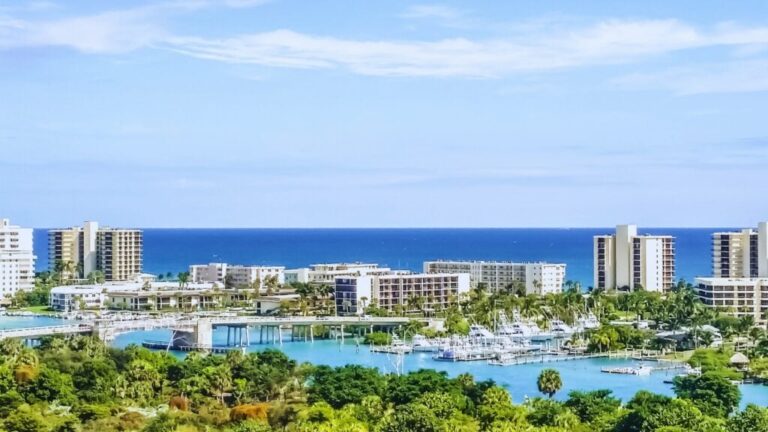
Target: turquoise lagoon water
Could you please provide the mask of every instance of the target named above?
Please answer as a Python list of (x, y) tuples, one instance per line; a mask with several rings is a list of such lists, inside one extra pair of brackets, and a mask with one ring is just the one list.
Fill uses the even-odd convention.
[(35, 327), (52, 326), (65, 324), (71, 322), (55, 318), (38, 316), (40, 317), (24, 316), (0, 316), (0, 330), (14, 329)]
[[(536, 378), (543, 368), (554, 368), (560, 372), (564, 385), (556, 398), (565, 399), (570, 390), (611, 389), (617, 397), (627, 402), (638, 390), (646, 390), (665, 395), (673, 395), (671, 385), (662, 382), (671, 377), (671, 373), (659, 372), (646, 376), (609, 375), (600, 372), (601, 368), (608, 366), (637, 366), (638, 362), (624, 359), (591, 359), (500, 367), (488, 365), (484, 362), (442, 362), (433, 360), (430, 353), (416, 353), (405, 356), (402, 368), (406, 372), (425, 368), (446, 371), (451, 377), (463, 373), (470, 373), (478, 380), (491, 379), (507, 389), (515, 401), (520, 402), (526, 398), (539, 395), (536, 385)], [(255, 352), (269, 348), (278, 348), (297, 361), (333, 366), (355, 364), (378, 368), (384, 372), (395, 372), (394, 356), (370, 352), (366, 345), (357, 346), (354, 338), (348, 337), (343, 345), (333, 340), (316, 340), (312, 342), (289, 342), (290, 334), (285, 334), (283, 344), (253, 344), (247, 350)], [(131, 344), (141, 344), (143, 340), (168, 341), (171, 336), (170, 330), (155, 330), (120, 334), (112, 344), (117, 347), (125, 347)], [(13, 317), (1, 316), (0, 329), (31, 327), (60, 324), (72, 322), (44, 317)], [(768, 406), (768, 386), (756, 385), (741, 385), (742, 407), (749, 403)], [(224, 345), (226, 341), (226, 329), (220, 328), (214, 331), (214, 345)], [(258, 331), (251, 331), (251, 342), (258, 342)]]
[[(565, 399), (570, 390), (611, 389), (617, 397), (627, 402), (638, 390), (648, 390), (659, 394), (674, 395), (670, 384), (665, 384), (664, 380), (672, 377), (673, 373), (661, 372), (653, 373), (648, 377), (606, 374), (599, 371), (604, 367), (638, 366), (638, 361), (619, 359), (588, 359), (549, 363), (506, 366), (492, 366), (482, 362), (444, 362), (432, 360), (432, 353), (415, 353), (404, 356), (402, 370), (406, 372), (422, 369), (434, 369), (447, 372), (450, 377), (469, 372), (478, 380), (491, 379), (507, 389), (515, 401), (520, 402), (526, 398), (539, 395), (536, 385), (536, 378), (543, 368), (554, 368), (560, 372), (564, 385), (556, 398)], [(343, 345), (333, 340), (316, 340), (312, 342), (290, 342), (290, 335), (285, 333), (283, 344), (255, 344), (248, 347), (248, 351), (255, 352), (270, 348), (280, 349), (296, 361), (333, 366), (356, 364), (377, 368), (385, 372), (396, 372), (395, 356), (372, 352), (364, 345), (357, 346), (354, 338), (348, 337)], [(139, 344), (144, 340), (157, 340), (168, 341), (172, 334), (167, 329), (119, 335), (114, 342), (115, 346), (124, 347), (130, 344)], [(741, 385), (742, 406), (751, 403), (768, 406), (768, 386), (756, 385)], [(226, 329), (220, 328), (214, 331), (213, 344), (223, 346), (226, 342)], [(258, 341), (258, 331), (252, 331), (251, 342)]]

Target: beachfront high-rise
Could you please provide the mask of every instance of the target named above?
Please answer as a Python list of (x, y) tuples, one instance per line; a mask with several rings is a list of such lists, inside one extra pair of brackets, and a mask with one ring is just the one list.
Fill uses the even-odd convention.
[(675, 280), (675, 237), (664, 235), (638, 235), (636, 225), (617, 225), (615, 234), (594, 236), (594, 289), (628, 289), (633, 290), (641, 287), (646, 290), (659, 292), (671, 289)]
[(423, 266), (424, 273), (469, 273), (472, 286), (476, 287), (480, 284), (485, 284), (490, 291), (495, 292), (506, 289), (516, 283), (522, 283), (525, 287), (526, 294), (545, 294), (561, 292), (565, 281), (566, 264), (554, 264), (541, 262), (521, 263), (498, 261), (426, 261)]
[(756, 230), (746, 228), (736, 232), (717, 232), (712, 235), (712, 252), (713, 272), (712, 277), (698, 277), (695, 282), (697, 295), (704, 304), (710, 307), (724, 309), (734, 316), (739, 317), (751, 316), (757, 324), (765, 325), (768, 311), (768, 222), (760, 222)]
[(768, 222), (761, 222), (756, 230), (752, 229), (744, 229), (733, 232), (717, 232), (712, 235), (712, 276), (726, 278), (745, 278), (768, 277)]
[(29, 228), (24, 228), (10, 224), (10, 219), (0, 219), (0, 299), (12, 297), (17, 292), (23, 290), (31, 290), (34, 286), (34, 263), (36, 258), (33, 251), (33, 230)]
[(101, 271), (107, 281), (123, 281), (133, 279), (142, 272), (143, 236), (142, 230), (104, 227), (99, 227), (98, 222), (88, 221), (83, 226), (61, 229), (54, 229), (49, 231), (49, 263), (51, 270), (55, 270), (58, 263), (65, 263), (66, 277), (79, 278), (84, 278), (95, 271)]

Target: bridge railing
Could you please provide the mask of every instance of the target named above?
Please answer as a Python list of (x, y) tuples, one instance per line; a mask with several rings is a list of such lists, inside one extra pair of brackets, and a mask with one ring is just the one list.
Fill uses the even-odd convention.
[(93, 329), (92, 325), (88, 324), (77, 324), (75, 325), (47, 326), (9, 329), (0, 330), (0, 338), (31, 336), (60, 334), (63, 333), (83, 333), (92, 331)]

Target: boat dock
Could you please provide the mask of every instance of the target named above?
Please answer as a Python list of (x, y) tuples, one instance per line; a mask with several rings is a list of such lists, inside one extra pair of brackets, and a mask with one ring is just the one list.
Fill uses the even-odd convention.
[(172, 345), (165, 341), (143, 341), (141, 345), (145, 348), (159, 350), (171, 350), (186, 352), (204, 352), (218, 354), (225, 354), (231, 351), (246, 351), (246, 346), (219, 346), (187, 345)]

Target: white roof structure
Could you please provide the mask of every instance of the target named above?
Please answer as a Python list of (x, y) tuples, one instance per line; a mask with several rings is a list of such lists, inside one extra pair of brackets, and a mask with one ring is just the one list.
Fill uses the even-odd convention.
[(736, 353), (730, 358), (729, 363), (732, 365), (746, 365), (750, 362), (747, 356), (742, 353)]

